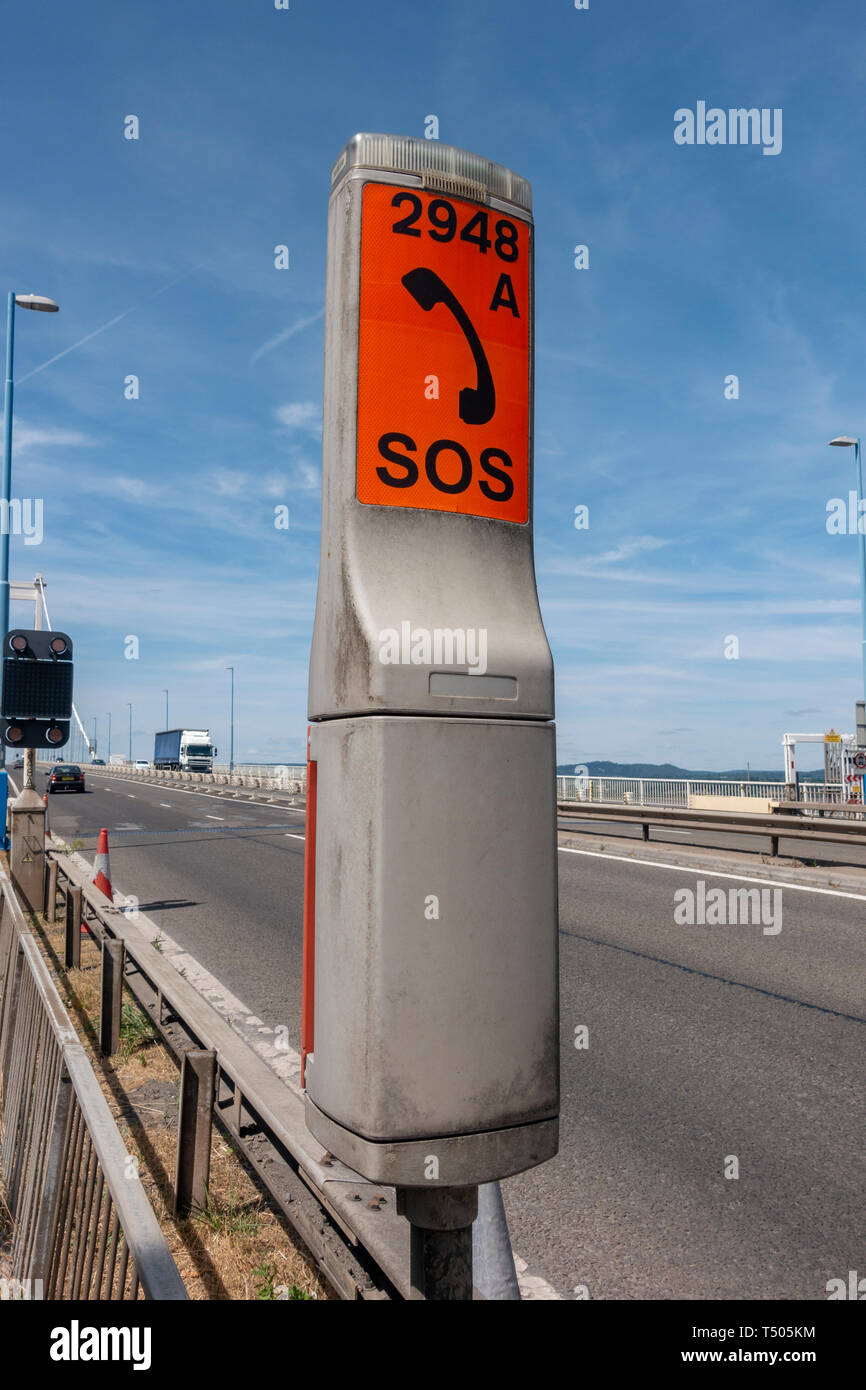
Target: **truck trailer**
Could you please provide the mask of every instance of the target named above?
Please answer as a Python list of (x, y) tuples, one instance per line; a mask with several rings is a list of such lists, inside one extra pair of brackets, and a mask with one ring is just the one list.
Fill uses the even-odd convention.
[(211, 772), (217, 750), (212, 744), (208, 730), (194, 729), (174, 729), (155, 733), (153, 765), (157, 769)]

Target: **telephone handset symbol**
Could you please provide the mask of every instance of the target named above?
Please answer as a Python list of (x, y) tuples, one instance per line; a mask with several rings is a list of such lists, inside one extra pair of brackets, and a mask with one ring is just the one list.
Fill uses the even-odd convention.
[(417, 268), (402, 277), (402, 283), (423, 310), (428, 311), (442, 302), (453, 314), (465, 336), (473, 356), (477, 372), (477, 386), (462, 388), (459, 395), (459, 416), (466, 424), (485, 425), (493, 416), (495, 409), (495, 389), (489, 365), (482, 344), (468, 315), (456, 297), (435, 272), (427, 268)]

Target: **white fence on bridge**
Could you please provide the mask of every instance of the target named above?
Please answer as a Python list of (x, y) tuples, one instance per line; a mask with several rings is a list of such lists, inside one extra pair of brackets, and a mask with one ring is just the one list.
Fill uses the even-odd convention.
[[(786, 800), (791, 793), (785, 781), (732, 781), (721, 779), (664, 779), (557, 775), (557, 801), (565, 802), (616, 804), (689, 808), (691, 796), (721, 796), (778, 801)], [(298, 794), (306, 791), (306, 765), (236, 764), (231, 774), (227, 763), (214, 764), (213, 773), (156, 772), (152, 769), (135, 770), (128, 764), (110, 764), (104, 771), (144, 780), (169, 780), (213, 783), (220, 786), (277, 791)], [(800, 782), (799, 798), (806, 802), (846, 803), (852, 789), (845, 783)]]
[[(642, 806), (663, 806), (689, 808), (691, 796), (722, 796), (782, 800), (787, 798), (787, 784), (781, 780), (768, 782), (691, 779), (655, 779), (557, 775), (557, 797), (558, 801), (593, 802)], [(799, 799), (814, 802), (846, 802), (850, 793), (845, 784), (800, 782)]]

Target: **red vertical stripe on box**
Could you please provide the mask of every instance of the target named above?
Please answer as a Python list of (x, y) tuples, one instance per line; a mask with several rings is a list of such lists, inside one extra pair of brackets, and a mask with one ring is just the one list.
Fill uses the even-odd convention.
[(304, 884), (302, 992), (302, 1045), (301, 1086), (305, 1087), (305, 1074), (306, 1058), (314, 1049), (314, 994), (315, 972), (315, 867), (317, 764), (309, 755), (309, 729), (308, 742)]

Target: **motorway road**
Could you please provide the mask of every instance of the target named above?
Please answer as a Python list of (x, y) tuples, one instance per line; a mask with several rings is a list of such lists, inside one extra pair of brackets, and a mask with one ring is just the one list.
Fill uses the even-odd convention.
[[(565, 850), (560, 855), (563, 1121), (560, 1152), (555, 1161), (503, 1184), (514, 1249), (566, 1299), (583, 1287), (591, 1298), (650, 1299), (762, 1298), (825, 1299), (827, 1281), (864, 1268), (863, 1060), (866, 896), (781, 887), (781, 932), (765, 935), (761, 926), (680, 926), (674, 922), (674, 892), (701, 879), (727, 890), (749, 881)], [(234, 801), (100, 775), (88, 769), (88, 793), (50, 797), (51, 826), (91, 858), (99, 827), (109, 827), (114, 888), (137, 895), (145, 912), (271, 1026), (287, 1025), (293, 1046), (299, 1047), (304, 812)], [(575, 1028), (589, 1028), (589, 1047), (574, 1048)]]

